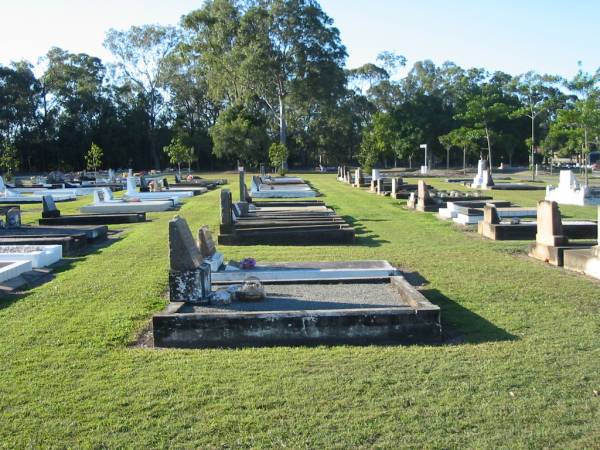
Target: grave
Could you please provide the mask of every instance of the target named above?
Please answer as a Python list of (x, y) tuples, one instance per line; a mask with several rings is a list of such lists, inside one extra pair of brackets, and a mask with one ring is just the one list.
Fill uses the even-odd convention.
[(231, 191), (224, 189), (221, 193), (221, 219), (220, 234), (218, 240), (219, 244), (234, 245), (268, 244), (303, 245), (343, 243), (351, 243), (354, 238), (354, 229), (348, 225), (344, 219), (336, 215), (332, 209), (328, 208), (321, 203), (305, 202), (280, 202), (276, 201), (255, 203), (249, 205), (232, 203)]
[(45, 245), (37, 246), (25, 245), (21, 246), (17, 245), (0, 245), (0, 261), (4, 262), (9, 261), (27, 261), (31, 262), (32, 268), (39, 268), (46, 267), (55, 263), (62, 259), (62, 245)]
[[(467, 225), (475, 225), (484, 220), (484, 208), (464, 207), (456, 207), (456, 217), (452, 219), (455, 223), (466, 226)], [(531, 218), (536, 216), (537, 212), (535, 208), (526, 208), (515, 206), (509, 206), (507, 207), (496, 207), (496, 214), (502, 219), (514, 219)]]
[(0, 282), (4, 282), (17, 277), (24, 273), (33, 270), (31, 261), (27, 260), (18, 260), (16, 261), (0, 261)]
[(597, 245), (587, 249), (568, 249), (564, 251), (564, 267), (569, 270), (579, 272), (597, 279), (600, 279), (600, 205), (598, 208), (598, 226), (596, 232)]
[(440, 208), (438, 212), (438, 217), (443, 220), (450, 220), (457, 217), (461, 208), (484, 208), (487, 204), (491, 204), (497, 207), (508, 207), (512, 206), (512, 203), (508, 201), (498, 200), (491, 200), (468, 200), (446, 201), (446, 208)]
[[(536, 238), (537, 228), (537, 221), (532, 221), (526, 222), (519, 220), (502, 221), (497, 212), (497, 205), (488, 204), (484, 207), (483, 214), (483, 220), (478, 223), (478, 233), (486, 238), (494, 240), (531, 240)], [(562, 221), (563, 232), (565, 236), (570, 239), (593, 239), (596, 237), (597, 223), (593, 221)]]
[(182, 199), (192, 197), (195, 195), (189, 191), (179, 191), (175, 192), (173, 191), (163, 192), (159, 191), (155, 192), (137, 192), (135, 178), (133, 177), (127, 177), (127, 188), (123, 198), (128, 201), (135, 200), (151, 200), (149, 201), (157, 200), (172, 201), (174, 207), (180, 204)]
[(546, 187), (546, 195), (545, 199), (549, 201), (554, 201), (560, 204), (584, 206), (589, 205), (600, 205), (600, 188), (581, 186), (573, 172), (569, 170), (560, 170), (559, 183), (558, 187), (554, 187), (550, 185)]
[(169, 184), (169, 188), (178, 188), (176, 189), (184, 188), (205, 188), (209, 190), (213, 190), (220, 186), (224, 185), (228, 183), (227, 179), (223, 179), (209, 180), (201, 178), (202, 177), (193, 176), (184, 180), (180, 179), (176, 173), (175, 176), (175, 184)]
[[(43, 197), (39, 194), (31, 195), (22, 193), (8, 188), (4, 183), (2, 177), (0, 177), (0, 203), (28, 204), (29, 203), (41, 203)], [(52, 190), (43, 190), (43, 193), (51, 195), (56, 202), (75, 200), (77, 196), (73, 193), (62, 193)]]
[[(176, 218), (169, 225), (171, 267), (169, 277), (171, 302), (163, 312), (155, 315), (151, 323), (155, 347), (195, 348), (288, 345), (349, 344), (367, 345), (377, 343), (392, 344), (422, 342), (439, 342), (441, 335), (440, 309), (431, 303), (393, 268), (390, 275), (371, 280), (350, 277), (351, 263), (340, 272), (340, 279), (331, 278), (327, 283), (306, 273), (302, 275), (308, 282), (292, 278), (270, 283), (268, 270), (256, 271), (265, 279), (246, 278), (241, 282), (249, 281), (264, 288), (264, 298), (247, 301), (237, 300), (235, 293), (240, 291), (240, 284), (219, 288), (213, 286), (210, 266), (202, 264), (199, 251), (184, 220)], [(324, 274), (334, 265), (320, 270), (317, 263), (307, 263), (315, 275)], [(288, 268), (287, 273), (300, 273), (303, 269)], [(270, 274), (281, 271), (278, 265)], [(356, 262), (355, 269), (364, 262)]]
[(300, 178), (290, 177), (268, 177), (264, 178), (256, 176), (252, 177), (250, 194), (250, 198), (307, 198), (316, 197), (318, 194), (310, 185)]
[(114, 199), (111, 191), (105, 188), (94, 191), (94, 203), (80, 208), (80, 212), (84, 214), (112, 214), (158, 212), (173, 209), (173, 201), (169, 200), (141, 201), (127, 201)]
[(195, 187), (181, 187), (175, 184), (172, 184), (168, 182), (167, 178), (163, 178), (160, 182), (162, 186), (162, 190), (165, 192), (172, 192), (176, 194), (179, 192), (191, 192), (195, 196), (201, 195), (208, 192), (208, 188), (199, 186)]
[(62, 216), (60, 212), (57, 208), (51, 196), (44, 196), (43, 201), (43, 207), (42, 218), (38, 221), (40, 225), (97, 225), (120, 224), (146, 222), (146, 213), (116, 214), (94, 214), (68, 215)]
[(477, 193), (467, 193), (455, 191), (449, 193), (443, 191), (429, 190), (424, 180), (419, 180), (418, 185), (417, 192), (411, 192), (407, 204), (407, 208), (417, 210), (423, 212), (438, 212), (440, 208), (447, 208), (447, 201), (465, 201), (474, 200), (478, 201), (491, 200), (492, 198), (488, 196), (484, 196)]
[(536, 242), (529, 245), (529, 256), (556, 266), (563, 266), (563, 261), (564, 251), (568, 249), (588, 249), (594, 244), (588, 243), (570, 243), (563, 230), (559, 208), (556, 202), (543, 200), (538, 203), (537, 212), (537, 225)]

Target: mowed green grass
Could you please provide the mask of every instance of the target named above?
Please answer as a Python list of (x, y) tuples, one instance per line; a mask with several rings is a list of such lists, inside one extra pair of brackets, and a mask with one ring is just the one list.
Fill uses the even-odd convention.
[[(69, 269), (59, 272), (54, 280), (19, 299), (0, 303), (0, 445), (6, 448), (164, 448), (269, 448), (400, 448), (593, 448), (600, 442), (600, 283), (526, 258), (526, 242), (490, 242), (436, 219), (433, 215), (406, 211), (401, 202), (379, 197), (337, 182), (334, 175), (311, 175), (307, 178), (326, 195), (322, 199), (353, 221), (359, 233), (356, 245), (307, 247), (221, 247), (230, 260), (253, 255), (260, 261), (386, 259), (412, 274), (411, 279), (422, 279), (424, 295), (441, 307), (447, 342), (439, 346), (354, 346), (205, 350), (158, 350), (135, 347), (136, 336), (167, 303), (164, 296), (167, 285), (167, 221), (174, 213), (151, 214), (152, 222), (126, 227), (120, 240), (92, 254), (72, 261)], [(217, 232), (219, 191), (188, 200), (180, 212), (194, 229), (206, 223)], [(534, 204), (544, 193), (512, 193), (509, 199), (523, 197), (522, 204)], [(66, 213), (89, 201), (58, 205)], [(35, 207), (27, 207), (29, 221), (36, 217)], [(231, 187), (237, 197), (236, 177), (230, 175)], [(593, 218), (592, 210), (572, 211)]]

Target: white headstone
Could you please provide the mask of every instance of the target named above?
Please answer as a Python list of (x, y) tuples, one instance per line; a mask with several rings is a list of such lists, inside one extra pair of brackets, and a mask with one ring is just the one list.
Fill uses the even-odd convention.
[(372, 169), (372, 179), (373, 181), (377, 181), (380, 177), (380, 170), (378, 169)]
[(126, 193), (130, 195), (136, 194), (136, 184), (135, 177), (132, 176), (128, 176), (127, 179), (127, 188)]

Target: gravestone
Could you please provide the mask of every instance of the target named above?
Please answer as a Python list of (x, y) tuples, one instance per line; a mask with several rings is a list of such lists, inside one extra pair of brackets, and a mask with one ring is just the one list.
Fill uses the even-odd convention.
[(417, 202), (416, 209), (421, 211), (425, 211), (428, 206), (432, 204), (432, 200), (428, 191), (427, 186), (424, 180), (418, 180)]
[(355, 176), (354, 187), (360, 188), (362, 186), (363, 182), (363, 177), (362, 172), (360, 168), (357, 168), (355, 171)]
[(42, 218), (55, 218), (60, 217), (60, 212), (57, 208), (54, 201), (53, 197), (50, 195), (44, 195), (42, 198), (43, 207)]
[(260, 164), (260, 175), (261, 177), (265, 177), (266, 175), (266, 170), (264, 162), (263, 164)]
[(557, 202), (544, 201), (538, 202), (537, 213), (537, 227), (536, 242), (540, 244), (553, 247), (568, 244), (568, 239), (563, 233), (561, 217)]
[(187, 222), (183, 218), (176, 216), (169, 223), (169, 258), (170, 262), (169, 281), (170, 302), (208, 303), (211, 292), (211, 272), (210, 265), (203, 263), (202, 254), (195, 243)]
[(484, 218), (483, 222), (485, 223), (492, 224), (499, 224), (500, 222), (496, 207), (494, 205), (486, 204), (484, 207)]
[(16, 208), (10, 208), (6, 214), (6, 227), (9, 228), (17, 228), (21, 227), (21, 213), (20, 209)]
[(245, 172), (242, 168), (239, 172), (239, 197), (240, 202), (245, 202), (247, 197), (246, 193), (245, 176)]
[(474, 179), (472, 185), (473, 188), (482, 188), (484, 189), (488, 187), (494, 186), (494, 184), (491, 173), (488, 160), (481, 158), (478, 163), (478, 170), (477, 174)]
[(232, 226), (233, 222), (232, 213), (232, 197), (231, 192), (227, 189), (222, 189), (220, 196), (220, 208), (221, 222), (221, 226), (228, 228)]
[(213, 239), (212, 235), (208, 227), (205, 225), (200, 228), (199, 233), (199, 237), (200, 251), (203, 258), (209, 258), (213, 256), (216, 252), (216, 246)]

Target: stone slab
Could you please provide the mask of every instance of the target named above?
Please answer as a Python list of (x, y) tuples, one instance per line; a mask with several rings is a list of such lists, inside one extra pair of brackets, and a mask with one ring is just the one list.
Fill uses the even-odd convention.
[(363, 280), (386, 279), (399, 272), (385, 260), (375, 260), (373, 261), (324, 262), (273, 263), (264, 265), (258, 265), (253, 269), (240, 269), (235, 263), (230, 263), (222, 270), (212, 274), (212, 280), (214, 284), (224, 284), (242, 282), (249, 276), (255, 277), (263, 282), (274, 283), (314, 282), (331, 281)]

